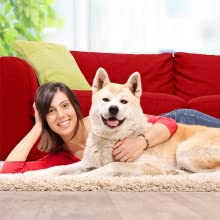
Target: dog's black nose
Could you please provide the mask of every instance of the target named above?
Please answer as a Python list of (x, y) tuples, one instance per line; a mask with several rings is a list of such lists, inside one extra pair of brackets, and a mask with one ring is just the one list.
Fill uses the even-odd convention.
[(113, 105), (109, 107), (109, 111), (112, 115), (116, 115), (119, 111), (119, 108), (115, 105)]

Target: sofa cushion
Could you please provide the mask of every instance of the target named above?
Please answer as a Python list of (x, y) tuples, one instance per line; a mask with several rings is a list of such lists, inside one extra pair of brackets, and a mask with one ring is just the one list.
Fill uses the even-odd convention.
[(88, 52), (70, 51), (75, 58), (81, 70), (90, 84), (91, 85), (96, 72), (99, 67), (105, 68), (109, 75), (111, 81), (119, 83), (125, 83), (130, 75), (134, 72), (138, 71), (141, 75), (142, 83), (142, 87), (143, 91), (167, 93), (172, 94), (174, 90), (173, 89), (174, 82), (173, 81), (173, 58), (171, 53), (155, 54), (124, 54), (106, 53)]
[(92, 96), (92, 92), (88, 90), (73, 90), (73, 92), (77, 97), (80, 103), (81, 108), (83, 116), (88, 116), (91, 105)]
[(187, 106), (187, 104), (185, 100), (177, 96), (168, 94), (160, 93), (156, 93), (144, 92), (141, 97), (141, 105), (143, 109), (143, 112), (147, 114), (158, 115), (164, 113), (166, 113), (175, 109), (182, 108), (186, 108)]
[(220, 95), (212, 95), (208, 96), (203, 96), (195, 98), (192, 99), (188, 101), (188, 108), (190, 108), (195, 109), (210, 115), (215, 117), (220, 118)]
[(66, 83), (64, 84), (68, 85), (72, 89), (90, 89), (90, 85), (89, 85), (74, 59), (71, 55), (69, 51), (63, 46), (59, 44), (52, 43), (38, 42), (17, 40), (12, 43), (17, 52), (35, 69), (38, 79), (40, 85), (46, 82), (53, 81)]
[(174, 75), (175, 79), (175, 94), (187, 100), (196, 97), (210, 95), (215, 95), (220, 94), (220, 88), (219, 84), (220, 80), (220, 56), (215, 55), (193, 54), (180, 52), (174, 53), (175, 63), (174, 65), (175, 71)]

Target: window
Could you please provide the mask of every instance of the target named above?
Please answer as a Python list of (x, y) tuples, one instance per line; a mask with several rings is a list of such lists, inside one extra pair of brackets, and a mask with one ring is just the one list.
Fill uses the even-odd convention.
[(103, 0), (65, 0), (61, 1), (57, 1), (57, 9), (59, 14), (63, 15), (65, 24), (63, 28), (48, 34), (47, 40), (63, 43), (71, 50), (95, 51), (110, 52), (135, 53), (157, 53), (167, 51), (181, 51), (199, 53), (216, 54), (220, 54), (220, 16), (218, 15), (220, 10), (220, 1), (216, 0), (203, 1), (197, 0)]

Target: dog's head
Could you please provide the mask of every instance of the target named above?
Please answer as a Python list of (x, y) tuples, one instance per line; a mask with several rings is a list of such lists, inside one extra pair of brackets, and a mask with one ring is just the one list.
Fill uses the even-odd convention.
[(137, 71), (130, 76), (125, 84), (121, 84), (111, 83), (108, 76), (107, 72), (103, 68), (99, 68), (97, 71), (93, 81), (92, 92), (93, 90), (92, 101), (92, 106), (90, 110), (90, 117), (92, 121), (92, 129), (108, 132), (117, 131), (123, 129), (131, 129), (131, 131), (137, 122), (142, 119), (142, 110), (140, 106), (140, 97), (142, 92), (140, 75)]

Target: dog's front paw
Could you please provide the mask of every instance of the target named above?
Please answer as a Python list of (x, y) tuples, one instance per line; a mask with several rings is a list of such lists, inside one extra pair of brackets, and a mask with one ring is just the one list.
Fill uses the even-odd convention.
[(28, 171), (24, 173), (24, 176), (29, 177), (36, 177), (34, 178), (43, 177), (49, 177), (54, 176), (54, 174), (49, 172), (45, 170), (37, 170), (35, 171)]
[(93, 170), (91, 171), (85, 172), (81, 174), (80, 173), (80, 177), (95, 177), (100, 175), (101, 174), (98, 175), (96, 171), (97, 170)]
[(95, 175), (91, 174), (89, 173), (91, 172), (87, 172), (80, 174), (80, 177), (91, 177)]
[(167, 170), (166, 173), (168, 175), (182, 175), (187, 174), (187, 172), (183, 170), (177, 169), (169, 169), (171, 170)]
[(168, 175), (179, 175), (179, 174), (178, 170), (174, 169), (170, 169), (172, 170), (167, 170), (166, 173)]

